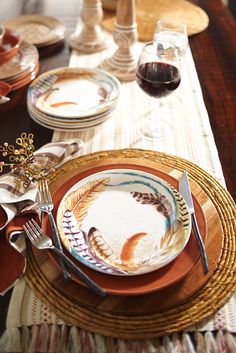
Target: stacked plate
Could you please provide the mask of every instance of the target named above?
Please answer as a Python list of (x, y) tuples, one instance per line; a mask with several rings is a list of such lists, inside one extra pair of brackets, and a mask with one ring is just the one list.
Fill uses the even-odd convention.
[[(36, 76), (38, 72), (39, 66), (39, 56), (37, 48), (35, 46), (24, 41), (23, 40), (20, 44), (19, 48), (15, 55), (10, 59), (0, 65), (0, 80), (5, 82), (11, 86), (11, 91), (15, 90), (24, 86), (33, 80)], [(8, 31), (9, 33), (9, 38), (13, 39), (13, 37), (18, 35), (13, 32)]]
[[(169, 286), (183, 278), (193, 267), (199, 259), (199, 252), (195, 238), (191, 232), (191, 217), (187, 206), (183, 198), (172, 185), (178, 186), (178, 181), (163, 172), (144, 164), (145, 160), (129, 158), (106, 158), (95, 157), (93, 161), (84, 164), (81, 170), (81, 161), (76, 161), (71, 170), (73, 176), (58, 175), (57, 181), (62, 184), (52, 192), (55, 209), (57, 213), (57, 225), (62, 243), (76, 265), (80, 267), (99, 285), (109, 294), (122, 295), (138, 295), (150, 293)], [(50, 235), (50, 225), (46, 217), (43, 221), (43, 229)], [(203, 220), (201, 209), (196, 207), (197, 217)], [(74, 280), (81, 284), (81, 280), (77, 276), (73, 276)]]
[(55, 44), (64, 40), (65, 32), (66, 29), (64, 24), (56, 18), (46, 16), (38, 15), (25, 15), (23, 16), (19, 16), (9, 20), (3, 24), (7, 27), (16, 30), (20, 34), (21, 38), (29, 43), (36, 45), (37, 47), (41, 47), (50, 45)]
[(70, 130), (81, 130), (96, 126), (109, 118), (115, 109), (120, 91), (120, 82), (112, 75), (105, 71), (99, 69), (81, 68), (70, 68), (66, 67), (49, 71), (37, 77), (31, 84), (28, 90), (27, 103), (29, 113), (33, 120), (46, 127), (55, 130), (69, 131)]

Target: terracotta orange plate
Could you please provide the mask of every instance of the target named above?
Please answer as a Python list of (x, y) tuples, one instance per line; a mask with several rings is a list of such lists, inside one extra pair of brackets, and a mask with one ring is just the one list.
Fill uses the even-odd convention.
[[(190, 238), (185, 248), (175, 260), (162, 268), (150, 273), (143, 275), (124, 277), (116, 277), (95, 271), (83, 265), (73, 257), (65, 250), (66, 254), (86, 273), (109, 294), (118, 295), (141, 295), (153, 292), (169, 286), (181, 280), (189, 273), (196, 263), (200, 256), (195, 236), (192, 232)], [(143, 171), (158, 176), (176, 188), (178, 188), (178, 181), (169, 175), (153, 168), (138, 165), (128, 164), (117, 164), (93, 167), (77, 174), (77, 175), (68, 180), (53, 192), (53, 199), (55, 207), (54, 210), (55, 216), (60, 202), (65, 193), (76, 183), (82, 179), (92, 174), (103, 170), (112, 169), (122, 169), (126, 168)], [(194, 201), (198, 223), (203, 239), (206, 240), (206, 224), (205, 217), (200, 205), (194, 197)], [(43, 228), (50, 236), (50, 226), (46, 216), (43, 221)], [(58, 267), (59, 265), (55, 256), (50, 252), (48, 252), (50, 257), (54, 260)], [(74, 280), (80, 284), (83, 284), (78, 277), (72, 274)]]

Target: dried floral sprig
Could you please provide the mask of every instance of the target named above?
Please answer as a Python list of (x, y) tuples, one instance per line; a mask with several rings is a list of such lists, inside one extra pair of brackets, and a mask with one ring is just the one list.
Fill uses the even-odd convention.
[[(34, 155), (35, 148), (33, 144), (33, 140), (34, 136), (32, 133), (27, 134), (23, 133), (16, 139), (16, 143), (19, 147), (19, 148), (9, 145), (6, 141), (0, 148), (0, 153), (4, 158), (9, 160), (6, 162), (4, 161), (0, 162), (0, 174), (6, 166), (10, 169), (11, 174), (15, 176), (16, 189), (20, 188), (21, 184), (23, 184), (24, 188), (28, 188), (30, 184), (39, 179), (45, 175), (45, 170), (44, 166), (37, 166), (36, 159)], [(46, 170), (48, 171), (52, 169), (48, 164)]]

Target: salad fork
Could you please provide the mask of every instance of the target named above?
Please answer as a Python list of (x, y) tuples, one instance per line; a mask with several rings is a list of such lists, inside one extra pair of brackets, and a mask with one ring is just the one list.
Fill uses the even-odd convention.
[[(50, 224), (52, 229), (52, 233), (54, 238), (54, 241), (56, 248), (63, 252), (63, 251), (58, 231), (54, 218), (52, 214), (52, 211), (54, 207), (51, 195), (49, 189), (47, 181), (45, 178), (39, 179), (38, 186), (37, 201), (39, 209), (43, 212), (47, 213), (49, 218)], [(59, 260), (61, 266), (64, 278), (67, 279), (71, 278), (70, 274), (67, 270), (65, 265), (62, 259)]]
[(62, 251), (57, 248), (52, 244), (52, 240), (48, 237), (34, 220), (34, 219), (29, 220), (31, 221), (26, 222), (26, 223), (23, 227), (25, 231), (27, 236), (35, 247), (39, 249), (50, 249), (54, 251), (74, 272), (77, 276), (78, 275), (81, 280), (85, 283), (97, 294), (101, 296), (106, 296), (106, 292), (100, 287), (88, 276), (68, 258)]

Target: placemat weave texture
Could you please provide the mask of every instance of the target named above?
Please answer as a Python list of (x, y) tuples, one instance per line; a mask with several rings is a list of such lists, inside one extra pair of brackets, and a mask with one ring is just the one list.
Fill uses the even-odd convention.
[[(209, 23), (209, 19), (208, 16), (204, 10), (188, 1), (182, 0), (136, 0), (136, 19), (138, 28), (139, 40), (142, 41), (149, 41), (153, 39), (156, 23), (160, 18), (171, 18), (173, 23), (173, 24), (184, 23), (187, 25), (188, 36), (196, 34), (206, 29)], [(115, 12), (106, 11), (102, 24), (107, 30), (114, 32)]]
[(63, 167), (55, 173), (65, 173), (71, 165), (78, 166), (93, 158), (97, 159), (113, 157), (119, 158), (126, 157), (130, 158), (141, 157), (153, 161), (157, 161), (181, 171), (186, 170), (194, 181), (202, 188), (216, 208), (219, 216), (223, 231), (223, 237), (222, 252), (215, 270), (212, 276), (201, 289), (184, 303), (171, 309), (161, 312), (155, 311), (147, 315), (138, 316), (120, 315), (88, 308), (82, 307), (64, 296), (55, 288), (48, 283), (44, 276), (37, 267), (33, 257), (28, 263), (27, 272), (27, 281), (39, 298), (64, 320), (73, 325), (77, 325), (88, 330), (108, 336), (118, 337), (125, 339), (141, 339), (152, 338), (174, 332), (183, 330), (192, 325), (214, 314), (227, 300), (232, 294), (236, 287), (236, 278), (234, 275), (236, 263), (235, 242), (236, 222), (235, 205), (233, 200), (229, 193), (211, 176), (206, 172), (191, 162), (171, 155), (150, 151), (132, 149), (122, 150), (97, 152), (91, 155), (81, 157), (68, 164), (66, 169)]

